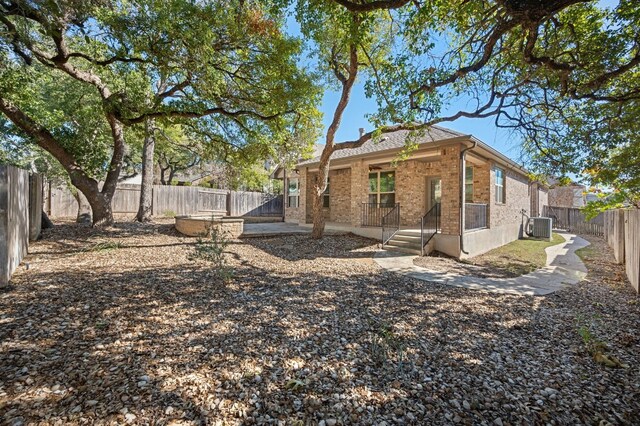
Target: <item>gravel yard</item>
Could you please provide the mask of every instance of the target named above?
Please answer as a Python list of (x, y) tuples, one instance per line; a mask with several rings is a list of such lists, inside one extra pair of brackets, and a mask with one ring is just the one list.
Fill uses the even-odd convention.
[[(547, 297), (510, 296), (442, 286), (384, 272), (370, 259), (376, 249), (372, 241), (350, 236), (329, 236), (314, 242), (307, 235), (274, 237), (235, 241), (227, 247), (235, 276), (229, 284), (219, 283), (208, 262), (191, 259), (195, 240), (178, 236), (169, 225), (141, 225), (122, 223), (108, 233), (66, 224), (47, 232), (15, 275), (12, 288), (0, 294), (0, 421), (9, 424), (274, 424), (278, 425), (407, 424), (632, 424), (640, 420), (640, 309), (638, 298), (624, 281), (623, 269), (611, 263), (610, 250), (598, 239), (588, 237), (595, 247), (583, 253), (592, 274), (581, 284)], [(608, 368), (592, 360), (579, 333), (580, 327), (608, 346), (609, 352), (630, 368)]]

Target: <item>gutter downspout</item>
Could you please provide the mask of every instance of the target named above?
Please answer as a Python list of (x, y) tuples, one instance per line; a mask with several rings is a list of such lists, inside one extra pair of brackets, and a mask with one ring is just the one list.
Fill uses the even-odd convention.
[(472, 140), (473, 145), (471, 147), (467, 147), (461, 150), (460, 155), (461, 172), (460, 175), (460, 243), (460, 251), (465, 254), (470, 254), (464, 248), (464, 243), (463, 236), (464, 238), (465, 221), (465, 182), (466, 178), (465, 174), (466, 170), (466, 152), (473, 149), (477, 146), (477, 141)]

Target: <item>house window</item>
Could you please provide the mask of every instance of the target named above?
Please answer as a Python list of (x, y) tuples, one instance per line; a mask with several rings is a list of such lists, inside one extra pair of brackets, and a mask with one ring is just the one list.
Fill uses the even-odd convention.
[(377, 203), (389, 206), (395, 205), (395, 171), (381, 171), (379, 172), (369, 172), (369, 192), (368, 203)]
[(505, 173), (503, 169), (497, 168), (495, 170), (495, 203), (505, 203)]
[(299, 207), (299, 178), (288, 178), (288, 184), (287, 191), (288, 197), (287, 206), (290, 208), (295, 208)]
[(465, 198), (466, 202), (473, 202), (473, 167), (471, 166), (466, 166), (465, 169)]
[(327, 185), (325, 190), (323, 194), (323, 207), (325, 208), (329, 208), (330, 206), (330, 178), (327, 178)]

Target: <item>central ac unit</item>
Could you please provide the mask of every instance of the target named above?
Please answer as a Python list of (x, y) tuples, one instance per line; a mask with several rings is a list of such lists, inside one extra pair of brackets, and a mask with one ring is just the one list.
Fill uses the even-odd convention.
[(547, 239), (551, 242), (552, 234), (552, 218), (544, 217), (535, 217), (530, 219), (530, 232), (533, 237), (538, 238), (543, 238)]

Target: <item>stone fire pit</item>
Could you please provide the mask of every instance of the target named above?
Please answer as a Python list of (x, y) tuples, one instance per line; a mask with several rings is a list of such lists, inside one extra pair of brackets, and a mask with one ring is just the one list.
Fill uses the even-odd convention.
[(207, 233), (209, 228), (216, 228), (219, 232), (223, 233), (229, 238), (238, 238), (242, 233), (244, 220), (240, 218), (205, 215), (185, 215), (185, 216), (175, 216), (175, 227), (179, 233), (189, 236), (201, 236)]

